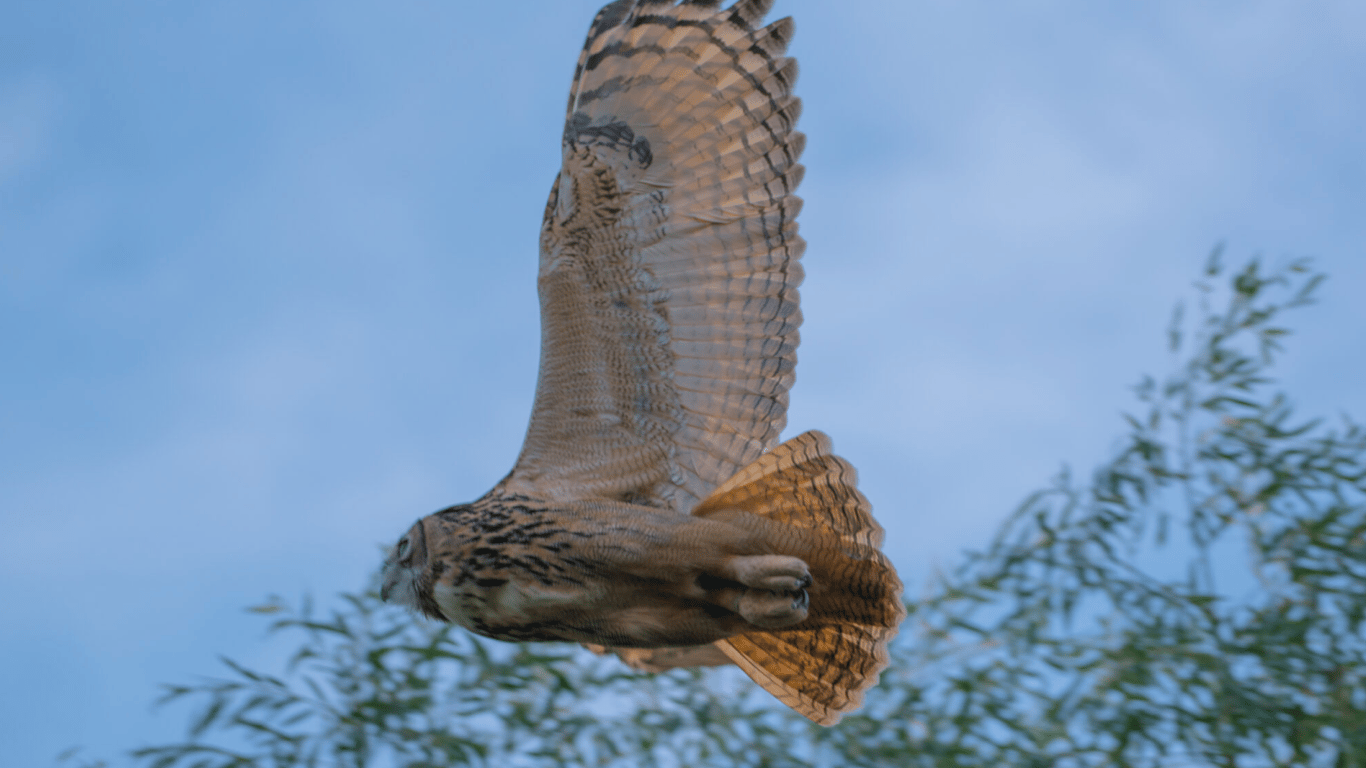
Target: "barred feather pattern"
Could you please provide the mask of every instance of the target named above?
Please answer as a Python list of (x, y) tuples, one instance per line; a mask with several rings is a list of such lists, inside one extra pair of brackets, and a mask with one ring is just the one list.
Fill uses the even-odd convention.
[(783, 55), (794, 26), (789, 18), (759, 27), (771, 1), (744, 0), (722, 11), (715, 2), (673, 3), (623, 0), (607, 6), (595, 18), (576, 68), (566, 115), (562, 168), (552, 188), (542, 231), (539, 282), (542, 307), (542, 367), (526, 443), (505, 490), (553, 499), (590, 494), (688, 512), (709, 491), (776, 443), (783, 426), (796, 362), (803, 241), (797, 233), (803, 135), (794, 130), (801, 104), (791, 93), (797, 64)]
[(780, 551), (801, 557), (811, 568), (810, 610), (806, 621), (786, 629), (746, 633), (716, 642), (717, 647), (763, 687), (786, 704), (818, 723), (831, 725), (862, 703), (863, 693), (877, 681), (889, 658), (887, 648), (905, 615), (901, 583), (890, 561), (879, 551), (884, 532), (872, 516), (869, 501), (856, 489), (857, 473), (847, 461), (833, 454), (828, 436), (812, 430), (783, 443), (717, 489), (694, 513), (699, 516), (742, 523), (737, 511), (780, 525), (767, 535)]

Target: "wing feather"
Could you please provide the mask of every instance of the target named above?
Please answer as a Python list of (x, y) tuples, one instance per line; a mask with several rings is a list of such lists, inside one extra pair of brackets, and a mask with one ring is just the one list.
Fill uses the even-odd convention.
[(770, 0), (742, 0), (723, 10), (715, 1), (621, 0), (604, 7), (594, 20), (575, 72), (566, 114), (562, 168), (551, 191), (542, 232), (539, 283), (542, 311), (541, 371), (526, 443), (503, 489), (554, 499), (613, 498), (689, 511), (702, 497), (775, 444), (784, 425), (798, 342), (802, 241), (797, 231), (804, 137), (794, 129), (802, 107), (791, 91), (797, 75), (796, 61), (783, 55), (794, 28), (789, 18), (762, 27)]

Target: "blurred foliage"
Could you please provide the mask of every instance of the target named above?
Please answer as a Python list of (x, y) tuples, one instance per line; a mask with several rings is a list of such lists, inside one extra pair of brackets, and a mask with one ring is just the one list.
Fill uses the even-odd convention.
[(325, 617), (275, 604), (261, 608), (297, 648), (285, 674), (269, 676), (227, 661), (227, 679), (169, 688), (166, 700), (192, 699), (198, 708), (185, 743), (137, 750), (134, 762), (153, 768), (256, 766), (1142, 766), (1310, 766), (1366, 768), (1366, 432), (1345, 418), (1336, 427), (1297, 418), (1268, 375), (1288, 331), (1279, 324), (1285, 311), (1307, 304), (1321, 279), (1300, 262), (1269, 274), (1256, 262), (1227, 274), (1216, 253), (1205, 268), (1192, 306), (1178, 309), (1168, 335), (1178, 368), (1164, 380), (1145, 379), (1136, 389), (1139, 405), (1113, 458), (1082, 482), (1066, 472), (1018, 507), (987, 550), (968, 554), (959, 568), (937, 576), (912, 606), (890, 666), (862, 709), (831, 729), (818, 728), (780, 707), (733, 669), (643, 675), (572, 646), (494, 644), (454, 628), (423, 623), (381, 603), (373, 592), (351, 596)]

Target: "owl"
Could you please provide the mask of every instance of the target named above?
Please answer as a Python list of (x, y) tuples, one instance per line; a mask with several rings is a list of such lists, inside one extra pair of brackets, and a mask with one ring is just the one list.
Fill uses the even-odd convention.
[(395, 544), (383, 568), (383, 598), (490, 638), (511, 641), (572, 641), (615, 652), (641, 670), (733, 663), (784, 703), (817, 723), (831, 725), (860, 702), (888, 662), (887, 647), (905, 613), (896, 571), (879, 549), (884, 537), (849, 463), (832, 453), (830, 439), (813, 430), (779, 444), (795, 370), (804, 241), (798, 234), (804, 136), (794, 129), (802, 106), (792, 92), (798, 65), (784, 54), (794, 26), (790, 18), (763, 24), (773, 0), (740, 0), (722, 9), (719, 0), (617, 0), (597, 13), (574, 72), (562, 139), (562, 164), (549, 195), (541, 232), (538, 280), (542, 325), (539, 380), (524, 445), (512, 471), (482, 498), (423, 517)]

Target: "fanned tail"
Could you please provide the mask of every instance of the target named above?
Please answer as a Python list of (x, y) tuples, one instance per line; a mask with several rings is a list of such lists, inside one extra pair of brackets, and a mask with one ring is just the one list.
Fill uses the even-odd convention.
[(864, 692), (875, 684), (888, 662), (887, 646), (905, 615), (901, 583), (890, 561), (879, 551), (884, 533), (871, 514), (871, 505), (856, 487), (856, 471), (846, 460), (832, 454), (830, 438), (813, 430), (786, 441), (740, 471), (699, 504), (692, 514), (764, 530), (778, 553), (803, 558), (812, 572), (808, 619), (789, 628), (738, 635), (714, 644), (752, 678), (785, 704), (819, 724), (832, 725), (862, 703)]

